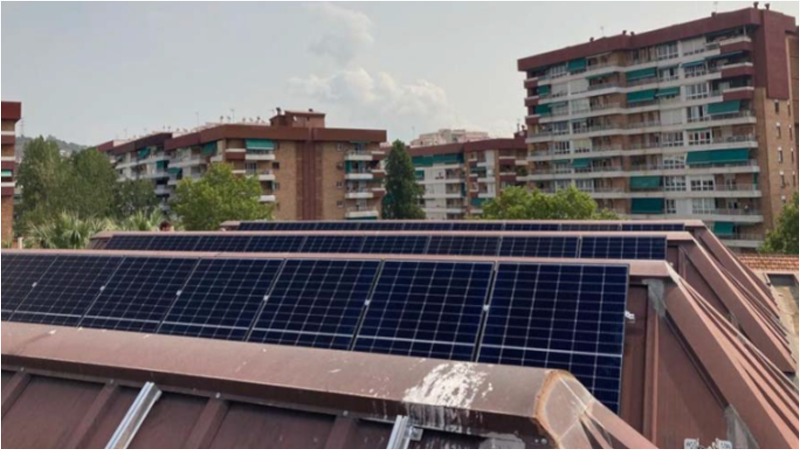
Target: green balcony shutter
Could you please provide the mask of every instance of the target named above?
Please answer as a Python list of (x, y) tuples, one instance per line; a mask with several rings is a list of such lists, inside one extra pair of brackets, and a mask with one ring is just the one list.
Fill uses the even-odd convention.
[(701, 152), (692, 152), (687, 155), (687, 165), (693, 165), (727, 164), (748, 162), (750, 159), (750, 149), (732, 149), (730, 150), (721, 150)]
[(605, 72), (607, 73), (603, 73), (587, 77), (587, 79), (591, 81), (594, 80), (600, 79), (611, 76), (615, 75), (615, 72)]
[(662, 178), (659, 176), (645, 176), (641, 177), (631, 177), (630, 182), (630, 190), (650, 190), (659, 189), (662, 185)]
[(718, 115), (734, 114), (739, 112), (741, 108), (741, 101), (736, 100), (734, 101), (730, 101), (711, 104), (708, 107), (708, 114), (713, 116)]
[(168, 161), (158, 161), (156, 164), (157, 169), (164, 170), (166, 170), (168, 163)]
[(643, 199), (632, 199), (632, 206), (631, 210), (632, 214), (636, 214), (655, 215), (664, 214), (665, 208), (665, 200), (662, 198), (645, 198)]
[(742, 55), (745, 52), (741, 51), (737, 51), (729, 53), (713, 56), (706, 58), (706, 61), (713, 61), (718, 60), (725, 59)]
[(590, 158), (582, 158), (578, 159), (575, 159), (572, 163), (572, 167), (575, 169), (583, 169), (590, 168), (592, 164), (592, 159)]
[(735, 227), (734, 223), (728, 222), (716, 222), (713, 227), (714, 233), (719, 237), (733, 237), (735, 234)]
[(2, 170), (2, 178), (8, 178), (13, 176), (13, 175), (12, 171), (8, 170)]
[(424, 180), (424, 171), (420, 170), (415, 171), (416, 180), (420, 181)]
[(655, 89), (637, 92), (629, 93), (627, 96), (627, 102), (630, 104), (645, 102), (654, 101), (658, 92), (659, 91)]
[(535, 108), (535, 114), (540, 115), (547, 115), (551, 114), (551, 105), (547, 104), (549, 105), (536, 105)]
[(471, 205), (474, 206), (478, 207), (482, 207), (485, 201), (485, 199), (481, 198), (473, 198), (471, 201)]
[(568, 62), (568, 71), (572, 73), (586, 70), (587, 62), (586, 58), (578, 58), (580, 59), (575, 59)]
[(626, 74), (626, 78), (628, 82), (635, 81), (655, 77), (657, 73), (655, 68), (647, 68), (649, 69), (644, 69), (628, 72)]
[(681, 66), (684, 68), (689, 68), (703, 66), (706, 64), (705, 60), (699, 60), (701, 61), (697, 61), (686, 63), (685, 63)]
[(246, 149), (256, 151), (271, 151), (275, 150), (275, 145), (274, 141), (270, 140), (262, 139), (246, 139)]
[(681, 92), (681, 88), (679, 87), (675, 87), (671, 88), (661, 89), (657, 91), (656, 97), (670, 97), (679, 96)]
[(183, 170), (180, 168), (170, 168), (169, 167), (168, 172), (171, 175), (178, 176), (182, 175)]
[(150, 154), (150, 149), (148, 148), (144, 148), (146, 149), (140, 149), (138, 152), (138, 159), (147, 159)]
[(545, 85), (543, 86), (539, 86), (538, 91), (538, 93), (541, 97), (541, 95), (549, 95), (551, 91), (551, 86), (549, 85)]
[(215, 142), (208, 143), (203, 146), (202, 155), (205, 156), (215, 156), (218, 148), (216, 140)]

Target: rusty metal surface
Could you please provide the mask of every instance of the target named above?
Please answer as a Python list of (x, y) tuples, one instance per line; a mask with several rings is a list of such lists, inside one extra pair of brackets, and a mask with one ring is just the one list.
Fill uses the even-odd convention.
[[(600, 404), (570, 375), (558, 371), (458, 363), (443, 361), (145, 335), (8, 323), (2, 326), (2, 361), (4, 370), (24, 370), (31, 380), (16, 401), (9, 401), (9, 412), (3, 416), (3, 445), (11, 447), (63, 447), (69, 433), (77, 428), (101, 393), (104, 379), (134, 387), (150, 381), (166, 392), (162, 402), (149, 415), (133, 446), (162, 447), (196, 441), (209, 448), (325, 448), (334, 437), (355, 447), (361, 438), (360, 426), (349, 432), (336, 424), (342, 413), (353, 419), (386, 423), (398, 414), (409, 415), (419, 427), (433, 431), (427, 435), (441, 443), (451, 434), (454, 446), (502, 438), (527, 448), (563, 445), (572, 448), (588, 448), (590, 443), (581, 421), (599, 424), (603, 434), (636, 449), (654, 447)], [(379, 431), (364, 434), (365, 443), (381, 442)], [(222, 412), (213, 402), (226, 401)], [(43, 433), (41, 420), (50, 419)], [(420, 448), (435, 448), (423, 441)]]

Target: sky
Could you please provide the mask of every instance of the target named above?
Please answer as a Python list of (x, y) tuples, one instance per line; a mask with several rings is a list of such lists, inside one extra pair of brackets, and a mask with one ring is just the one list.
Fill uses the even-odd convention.
[[(509, 137), (525, 115), (523, 75), (516, 70), (517, 59), (629, 30), (638, 33), (749, 6), (751, 2), (465, 2), (217, 3), (3, 2), (0, 8), (0, 94), (3, 100), (23, 101), (23, 133), (29, 136), (48, 135), (91, 146), (113, 139), (124, 139), (163, 129), (186, 129), (225, 118), (270, 118), (276, 109), (313, 109), (328, 113), (328, 126), (388, 129), (390, 139), (409, 140), (419, 134), (443, 128), (469, 128)], [(772, 2), (772, 9), (798, 16), (798, 1)]]

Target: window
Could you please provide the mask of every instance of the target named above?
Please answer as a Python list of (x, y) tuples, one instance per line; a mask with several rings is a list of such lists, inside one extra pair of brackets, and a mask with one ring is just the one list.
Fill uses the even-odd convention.
[(554, 123), (552, 126), (553, 134), (556, 135), (564, 135), (569, 134), (569, 122), (557, 122), (559, 123)]
[(688, 56), (704, 52), (706, 49), (707, 41), (705, 37), (698, 38), (684, 41), (681, 44), (684, 56)]
[(593, 147), (592, 140), (590, 139), (582, 139), (574, 141), (575, 153), (588, 153), (592, 151)]
[[(661, 137), (662, 147), (680, 147), (684, 145), (684, 136), (683, 132), (671, 132), (669, 133), (663, 133)], [(681, 120), (682, 118), (682, 111), (678, 110), (679, 113), (681, 113)]]
[(689, 131), (688, 135), (689, 146), (707, 145), (712, 143), (712, 139), (713, 139), (711, 130), (700, 130), (696, 131)]
[(342, 201), (338, 201), (337, 204), (337, 208), (341, 209), (344, 208), (344, 202)]
[(782, 124), (778, 123), (776, 124), (777, 136), (778, 139), (782, 139), (782, 130), (781, 125)]
[(685, 78), (689, 79), (704, 76), (707, 74), (707, 68), (705, 63), (698, 65), (689, 67), (685, 67), (684, 70)]
[(569, 91), (569, 84), (565, 83), (560, 84), (552, 85), (551, 92), (551, 96), (554, 97), (560, 97), (568, 95)]
[(568, 180), (558, 180), (554, 182), (555, 188), (556, 192), (557, 191), (569, 189), (571, 182)]
[(666, 68), (659, 70), (659, 77), (660, 81), (664, 82), (676, 80), (679, 78), (678, 71), (678, 66), (674, 67)]
[(554, 66), (549, 69), (548, 74), (550, 77), (555, 78), (562, 76), (567, 74), (568, 69), (566, 64), (561, 64), (563, 65)]
[(677, 42), (656, 46), (656, 58), (659, 60), (665, 60), (677, 58), (679, 55), (678, 50), (678, 46)]
[(275, 191), (279, 191), (280, 189), (280, 183), (276, 182), (274, 182), (273, 185), (273, 190)]
[(774, 103), (775, 111), (776, 114), (780, 114), (780, 102), (776, 100)]
[(671, 156), (664, 156), (663, 161), (663, 165), (665, 170), (669, 170), (684, 169), (686, 164), (686, 155), (673, 155)]
[(257, 163), (245, 163), (245, 168), (247, 175), (252, 176), (253, 176), (257, 175), (258, 171), (258, 167)]
[(674, 199), (667, 199), (665, 202), (665, 213), (668, 214), (677, 214), (677, 201)]
[(682, 176), (669, 176), (664, 178), (665, 190), (668, 192), (681, 192), (687, 190), (686, 178)]
[(708, 83), (700, 83), (686, 86), (686, 96), (687, 100), (699, 99), (708, 98), (710, 90)]
[(591, 179), (587, 179), (589, 180), (578, 180), (576, 181), (576, 185), (577, 189), (583, 192), (594, 192), (595, 188), (595, 180)]
[(678, 125), (683, 123), (683, 109), (673, 109), (675, 110), (661, 111), (661, 122), (662, 126)]
[(569, 90), (570, 94), (575, 94), (582, 93), (588, 91), (589, 87), (589, 80), (585, 78), (569, 82)]
[(703, 122), (708, 120), (707, 105), (701, 105), (687, 108), (687, 113), (688, 123), (692, 123)]
[(783, 151), (781, 147), (779, 147), (778, 150), (778, 162), (781, 164), (785, 163), (784, 162), (784, 155)]
[(690, 179), (690, 185), (691, 191), (696, 192), (707, 192), (715, 190), (715, 180), (713, 176), (704, 176)]
[(336, 188), (340, 190), (343, 189), (344, 185), (344, 183), (340, 181), (336, 183)]
[(781, 186), (779, 186), (783, 189), (787, 187), (787, 185), (785, 175), (786, 174), (782, 173), (780, 175)]
[(692, 199), (692, 210), (693, 214), (704, 214), (702, 215), (714, 214), (716, 210), (716, 204), (714, 198), (703, 198), (699, 199)]

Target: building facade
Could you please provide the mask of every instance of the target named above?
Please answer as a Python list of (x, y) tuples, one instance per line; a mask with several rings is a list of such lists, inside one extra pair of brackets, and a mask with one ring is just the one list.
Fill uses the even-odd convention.
[(121, 179), (152, 179), (157, 195), (162, 196), (165, 210), (177, 184), (184, 178), (202, 179), (211, 164), (228, 163), (236, 175), (256, 177), (263, 187), (261, 202), (275, 204), (275, 217), (279, 220), (366, 220), (379, 218), (381, 200), (384, 194), (383, 181), (385, 174), (379, 163), (385, 155), (379, 146), (387, 140), (385, 130), (336, 129), (325, 127), (325, 113), (285, 111), (273, 117), (269, 124), (224, 124), (210, 125), (182, 134), (159, 134), (117, 145), (105, 145), (102, 149), (113, 155)]
[(415, 169), (418, 182), (425, 190), (421, 206), (430, 220), (458, 220), (481, 215), (483, 202), (496, 197), (502, 189), (512, 186), (523, 185), (517, 178), (527, 176), (527, 147), (523, 136), (510, 139), (493, 139), (471, 142), (411, 148), (410, 152)]
[(418, 138), (411, 141), (410, 147), (423, 147), (470, 142), (490, 139), (489, 133), (479, 131), (472, 131), (460, 129), (442, 129), (436, 132), (421, 134)]
[(530, 173), (522, 179), (528, 186), (550, 193), (573, 184), (593, 196), (600, 205), (631, 219), (700, 219), (706, 221), (729, 246), (742, 249), (758, 247), (797, 188), (797, 51), (797, 26), (794, 18), (771, 11), (749, 8), (641, 34), (628, 33), (521, 59), (517, 66), (525, 75)]
[(2, 120), (2, 213), (2, 242), (5, 243), (13, 240), (14, 236), (13, 227), (14, 217), (15, 177), (17, 166), (16, 149), (15, 151), (16, 139), (16, 124), (21, 118), (21, 104), (17, 102), (2, 102), (1, 112)]

